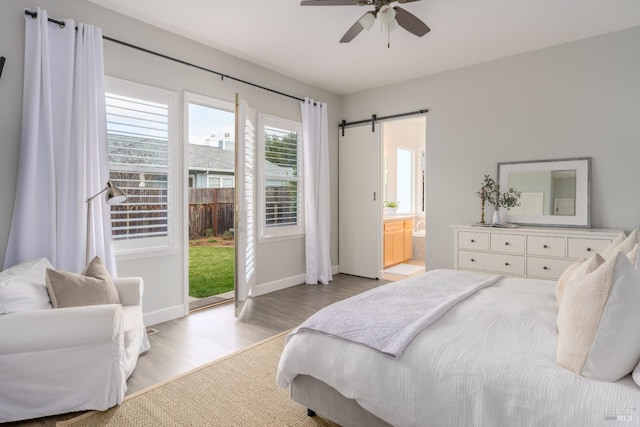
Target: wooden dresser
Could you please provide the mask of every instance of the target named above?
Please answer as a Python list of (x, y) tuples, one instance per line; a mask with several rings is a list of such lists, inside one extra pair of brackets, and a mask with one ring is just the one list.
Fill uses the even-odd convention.
[(462, 270), (474, 270), (507, 275), (556, 280), (573, 261), (580, 258), (587, 258), (606, 247), (622, 230), (534, 227), (504, 228), (464, 226), (451, 226), (454, 230), (454, 268)]
[(384, 268), (406, 261), (412, 258), (413, 242), (412, 243), (413, 223), (413, 216), (406, 216), (408, 217), (385, 218), (384, 223)]

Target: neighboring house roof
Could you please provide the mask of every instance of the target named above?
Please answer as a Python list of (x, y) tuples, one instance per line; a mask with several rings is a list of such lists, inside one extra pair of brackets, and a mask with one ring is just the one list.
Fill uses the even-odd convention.
[[(144, 150), (145, 144), (157, 144), (158, 140), (147, 138), (107, 133), (111, 161), (118, 161), (123, 157), (134, 156), (136, 164), (158, 165), (158, 162), (166, 164), (166, 153), (159, 153), (152, 150)], [(217, 147), (195, 144), (188, 144), (188, 167), (190, 171), (215, 172), (233, 174), (235, 170), (235, 152)], [(270, 175), (277, 175), (292, 176), (291, 168), (282, 167), (267, 161), (266, 166), (266, 172)]]
[(189, 153), (188, 164), (190, 170), (213, 171), (235, 173), (235, 152), (230, 150), (225, 150), (221, 148), (196, 144), (189, 144), (188, 149)]
[[(230, 150), (225, 150), (221, 148), (203, 145), (193, 144), (189, 144), (189, 170), (225, 172), (235, 173), (235, 152)], [(289, 176), (293, 174), (291, 168), (282, 167), (267, 161), (266, 164), (266, 171), (268, 175)]]
[(168, 154), (167, 151), (161, 148), (164, 144), (166, 147), (166, 141), (152, 138), (132, 136), (114, 133), (107, 133), (109, 161), (118, 164), (140, 164), (152, 166), (166, 166)]

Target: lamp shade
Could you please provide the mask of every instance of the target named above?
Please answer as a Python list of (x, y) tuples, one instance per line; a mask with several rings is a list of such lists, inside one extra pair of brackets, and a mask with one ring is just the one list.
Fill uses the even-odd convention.
[(106, 201), (109, 205), (114, 205), (119, 204), (125, 201), (127, 197), (126, 193), (118, 187), (115, 187), (111, 181), (107, 181), (107, 190), (105, 195)]
[(396, 12), (389, 4), (382, 6), (379, 10), (378, 14), (380, 21), (384, 24), (388, 24), (393, 21), (395, 20)]
[(375, 17), (374, 12), (366, 12), (359, 20), (359, 22), (362, 27), (367, 30), (370, 30), (373, 25), (375, 21)]
[(387, 29), (389, 33), (390, 32), (393, 31), (399, 27), (399, 25), (396, 19), (392, 19), (387, 25)]

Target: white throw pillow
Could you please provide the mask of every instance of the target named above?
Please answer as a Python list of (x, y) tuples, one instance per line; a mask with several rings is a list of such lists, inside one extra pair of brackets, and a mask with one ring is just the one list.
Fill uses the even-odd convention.
[(632, 377), (635, 383), (639, 386), (640, 386), (640, 363), (639, 363), (633, 372)]
[(581, 279), (569, 282), (565, 291), (559, 311), (558, 318), (559, 335), (556, 362), (560, 365), (588, 378), (603, 381), (616, 381), (633, 371), (640, 359), (640, 335), (637, 330), (640, 323), (640, 311), (636, 308), (640, 297), (640, 274), (623, 253), (618, 254)]
[(0, 272), (0, 314), (5, 314), (17, 312), (34, 311), (52, 308), (47, 289), (45, 280), (46, 268), (54, 268), (46, 258), (39, 258), (27, 261)]

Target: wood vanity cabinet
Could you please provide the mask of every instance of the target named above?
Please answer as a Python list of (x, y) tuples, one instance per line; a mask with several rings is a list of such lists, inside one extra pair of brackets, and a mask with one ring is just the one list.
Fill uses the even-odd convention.
[(553, 280), (557, 280), (564, 270), (577, 259), (589, 257), (607, 247), (622, 230), (580, 229), (533, 227), (523, 227), (510, 229), (504, 228), (461, 226), (454, 226), (454, 268), (462, 270), (474, 270), (513, 276), (532, 277)]
[(385, 219), (384, 224), (384, 268), (406, 261), (412, 258), (413, 219), (399, 218)]

